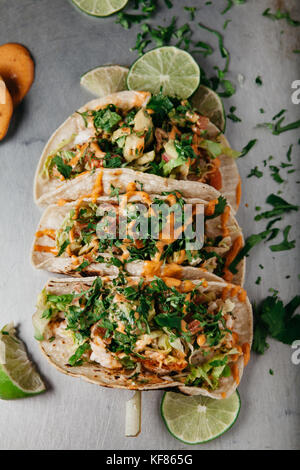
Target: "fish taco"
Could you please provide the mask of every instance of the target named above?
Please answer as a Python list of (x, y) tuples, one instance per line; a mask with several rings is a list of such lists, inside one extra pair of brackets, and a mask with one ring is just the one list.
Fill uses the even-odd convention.
[(84, 194), (91, 194), (99, 172), (122, 168), (131, 169), (136, 176), (133, 180), (142, 177), (158, 188), (163, 184), (179, 190), (184, 182), (189, 181), (194, 197), (201, 197), (197, 192), (197, 187), (201, 193), (201, 183), (221, 191), (236, 212), (240, 199), (240, 179), (235, 160), (239, 153), (231, 149), (224, 135), (206, 117), (202, 116), (194, 109), (189, 101), (165, 96), (161, 94), (151, 96), (149, 92), (123, 91), (89, 102), (66, 120), (51, 137), (44, 149), (37, 170), (35, 180), (35, 198), (38, 205), (43, 206), (56, 202), (60, 199), (74, 200)]
[(186, 394), (200, 394), (219, 399), (229, 396), (236, 388), (241, 379), (244, 368), (249, 359), (252, 340), (252, 310), (245, 291), (241, 287), (221, 282), (208, 282), (203, 279), (192, 281), (156, 277), (148, 281), (135, 277), (126, 278), (122, 275), (115, 279), (98, 277), (81, 279), (70, 278), (49, 280), (38, 299), (37, 310), (33, 317), (35, 336), (48, 360), (61, 372), (105, 387), (146, 390), (176, 387)]
[[(245, 266), (244, 258), (239, 262), (233, 274), (230, 270), (230, 264), (244, 244), (242, 232), (225, 198), (218, 193), (216, 199), (185, 198), (177, 191), (157, 193), (147, 192), (141, 184), (130, 182), (124, 194), (112, 185), (110, 195), (91, 198), (83, 197), (76, 201), (47, 207), (41, 219), (36, 233), (32, 251), (32, 260), (34, 267), (57, 273), (71, 274), (72, 276), (105, 275), (117, 276), (121, 269), (132, 275), (145, 277), (158, 276), (175, 277), (181, 279), (195, 279), (204, 278), (217, 281), (221, 278), (234, 284), (243, 285)], [(125, 230), (122, 224), (125, 219)]]

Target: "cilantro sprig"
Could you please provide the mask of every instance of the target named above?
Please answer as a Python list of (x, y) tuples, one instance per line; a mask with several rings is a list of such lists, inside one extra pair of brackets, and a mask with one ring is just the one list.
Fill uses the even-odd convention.
[(295, 296), (289, 303), (284, 306), (277, 294), (273, 296), (270, 296), (263, 300), (259, 307), (255, 309), (255, 324), (254, 333), (253, 350), (259, 354), (263, 354), (269, 346), (266, 340), (268, 336), (286, 344), (292, 344), (293, 341), (300, 338), (300, 315), (294, 315), (295, 311), (300, 305), (300, 296)]

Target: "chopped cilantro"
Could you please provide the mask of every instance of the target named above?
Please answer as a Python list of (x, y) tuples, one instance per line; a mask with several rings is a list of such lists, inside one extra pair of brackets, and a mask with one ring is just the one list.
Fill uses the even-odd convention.
[(253, 176), (258, 177), (256, 178), (261, 178), (263, 176), (263, 172), (259, 170), (257, 166), (255, 168), (251, 169), (250, 173), (247, 176), (247, 178), (249, 178)]
[(63, 160), (60, 156), (56, 155), (57, 156), (53, 157), (52, 162), (57, 166), (57, 170), (62, 174), (65, 179), (66, 179), (70, 178), (72, 170), (72, 167), (69, 165), (65, 164)]
[(110, 104), (106, 108), (95, 111), (92, 112), (94, 119), (94, 125), (96, 129), (101, 129), (108, 132), (111, 132), (116, 125), (121, 121), (122, 117), (117, 113), (116, 112), (116, 108), (115, 106)]
[(239, 157), (240, 158), (241, 158), (248, 154), (248, 153), (253, 147), (256, 143), (257, 141), (257, 139), (252, 139), (254, 140), (250, 140), (247, 145), (243, 148)]
[(275, 13), (272, 13), (270, 8), (267, 8), (263, 13), (262, 15), (274, 21), (284, 19), (286, 20), (288, 24), (295, 27), (300, 26), (300, 21), (291, 18), (290, 13), (287, 11), (283, 11), (282, 12), (280, 8), (277, 9)]
[(291, 160), (291, 156), (293, 147), (293, 145), (292, 143), (289, 147), (289, 148), (286, 155), (287, 159), (290, 163)]
[(262, 78), (259, 76), (257, 76), (255, 80), (255, 81), (258, 86), (262, 86), (263, 84)]
[(291, 241), (288, 241), (288, 237), (291, 227), (289, 224), (283, 231), (283, 236), (284, 238), (282, 242), (276, 245), (271, 245), (270, 247), (271, 251), (276, 252), (280, 251), (284, 251), (289, 250), (295, 248), (296, 241), (295, 240)]
[(87, 260), (84, 261), (74, 270), (80, 272), (86, 268), (88, 265), (89, 267), (90, 262)]
[(70, 241), (69, 240), (65, 240), (61, 246), (60, 247), (58, 254), (56, 256), (58, 257), (62, 255), (66, 249), (67, 247), (70, 243)]
[(255, 220), (258, 221), (264, 218), (268, 219), (291, 211), (298, 211), (299, 207), (300, 206), (293, 205), (289, 203), (280, 197), (274, 194), (272, 194), (267, 197), (266, 202), (274, 207), (271, 211), (266, 211), (262, 213), (255, 216)]
[(229, 270), (234, 274), (238, 273), (236, 268), (239, 263), (250, 251), (253, 247), (265, 239), (270, 235), (272, 235), (272, 230), (265, 230), (263, 232), (249, 236), (246, 241), (244, 246), (239, 252), (229, 266)]
[(300, 305), (300, 296), (295, 296), (285, 307), (283, 303), (279, 298), (276, 290), (274, 294), (275, 295), (265, 298), (257, 310), (255, 308), (255, 323), (253, 349), (262, 355), (268, 347), (266, 340), (268, 336), (278, 340), (286, 344), (292, 344), (294, 340), (299, 339), (300, 335), (300, 315), (294, 315), (294, 313)]
[(234, 114), (236, 110), (236, 107), (234, 106), (233, 105), (230, 109), (230, 113), (228, 114), (227, 115), (228, 118), (234, 122), (239, 122), (243, 121), (235, 114)]
[(184, 7), (184, 10), (190, 13), (190, 18), (192, 22), (195, 18), (195, 13), (197, 9), (196, 7)]
[[(198, 41), (195, 45), (198, 49), (194, 50), (193, 53), (198, 53), (203, 54), (204, 58), (205, 57), (212, 54), (213, 53), (213, 49), (209, 44), (202, 41)], [(199, 49), (200, 48), (202, 49)]]
[(271, 171), (271, 176), (274, 180), (275, 181), (280, 184), (284, 182), (284, 181), (281, 176), (279, 172), (280, 172), (280, 169), (277, 167), (273, 165), (269, 165), (271, 166), (269, 167)]
[(227, 5), (225, 9), (221, 12), (222, 15), (228, 12), (234, 5), (243, 4), (247, 1), (245, 0), (227, 0)]
[(215, 205), (215, 209), (213, 214), (205, 217), (206, 220), (212, 219), (219, 216), (219, 215), (223, 214), (224, 211), (227, 204), (227, 203), (226, 199), (222, 196), (219, 196), (218, 201), (219, 202)]
[(226, 30), (228, 25), (232, 20), (231, 19), (227, 19), (224, 23), (223, 25), (223, 29)]
[(88, 342), (85, 342), (85, 343), (79, 346), (75, 352), (69, 359), (68, 363), (72, 366), (77, 366), (81, 364), (81, 362), (80, 360), (82, 356), (86, 351), (90, 349), (90, 346)]
[(285, 126), (281, 126), (281, 125), (285, 119), (284, 115), (275, 123), (266, 122), (258, 125), (258, 127), (263, 127), (267, 128), (271, 130), (273, 135), (280, 135), (281, 133), (296, 129), (300, 127), (300, 120), (290, 123)]

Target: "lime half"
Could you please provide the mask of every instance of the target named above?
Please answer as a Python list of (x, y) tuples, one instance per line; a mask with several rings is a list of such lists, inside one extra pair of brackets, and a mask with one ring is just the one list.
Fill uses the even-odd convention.
[(176, 96), (183, 99), (187, 98), (192, 95), (198, 87), (200, 80), (200, 70), (198, 65), (193, 58), (188, 52), (172, 46), (166, 46), (151, 50), (138, 59), (131, 67), (127, 79), (127, 85), (130, 90), (138, 90), (149, 91), (155, 94), (159, 93), (162, 86), (162, 91), (165, 95)]
[(38, 394), (45, 390), (45, 386), (42, 380), (27, 356), (24, 344), (15, 336), (15, 329), (12, 323), (3, 328), (0, 332), (0, 399), (13, 399), (22, 398)]
[(169, 392), (165, 392), (161, 404), (161, 411), (162, 417), (170, 433), (179, 440), (187, 444), (199, 444), (207, 442), (218, 437), (228, 430), (234, 423), (238, 416), (240, 408), (240, 397), (236, 391), (228, 398), (218, 400), (202, 396), (187, 396), (180, 393)]
[(223, 132), (225, 131), (226, 119), (223, 103), (221, 99), (218, 94), (209, 88), (201, 84), (194, 94), (191, 99), (193, 106), (203, 115), (209, 118), (212, 123), (214, 124)]
[(111, 15), (125, 7), (129, 0), (72, 0), (73, 3), (83, 11), (88, 14), (93, 16), (104, 17)]
[(126, 80), (128, 73), (128, 68), (117, 65), (110, 65), (106, 66), (101, 66), (93, 69), (82, 75), (80, 82), (82, 86), (92, 93), (100, 97), (103, 97), (112, 93), (122, 91), (127, 89)]

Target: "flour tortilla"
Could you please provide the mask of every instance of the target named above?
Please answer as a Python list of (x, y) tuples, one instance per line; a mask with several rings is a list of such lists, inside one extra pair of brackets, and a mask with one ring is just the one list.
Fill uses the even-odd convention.
[[(84, 363), (83, 365), (72, 367), (67, 364), (69, 358), (73, 351), (74, 346), (65, 338), (58, 337), (52, 341), (42, 340), (40, 343), (41, 350), (51, 364), (59, 371), (71, 376), (81, 378), (88, 382), (107, 387), (137, 390), (151, 390), (177, 387), (182, 392), (189, 395), (202, 395), (217, 399), (223, 398), (225, 393), (227, 398), (234, 392), (237, 386), (237, 382), (232, 376), (221, 379), (221, 386), (216, 390), (210, 392), (203, 388), (183, 386), (181, 382), (167, 375), (161, 376), (145, 373), (139, 376), (140, 379), (150, 381), (142, 384), (132, 380), (127, 376), (117, 371), (113, 372), (96, 363)], [(233, 331), (239, 335), (239, 344), (247, 343), (252, 344), (253, 330), (252, 307), (247, 297), (246, 302), (240, 302), (236, 296), (230, 299), (236, 304), (233, 313), (235, 320)], [(84, 286), (89, 287), (96, 278), (92, 277), (79, 280), (73, 278), (55, 279), (49, 280), (45, 286), (46, 291), (52, 294), (57, 295), (81, 291)], [(214, 290), (220, 297), (227, 284), (222, 282), (209, 282), (206, 288), (200, 287), (204, 292)], [(243, 357), (238, 360), (239, 380), (241, 380), (244, 368)], [(194, 283), (199, 285), (200, 280), (194, 281)], [(132, 277), (132, 280), (137, 281), (140, 279)], [(43, 314), (39, 310), (38, 315)]]
[[(76, 136), (82, 138), (82, 142), (89, 139), (94, 133), (93, 128), (85, 128), (84, 120), (78, 113), (74, 113), (53, 133), (43, 150), (36, 172), (34, 186), (34, 197), (37, 204), (42, 207), (55, 203), (60, 199), (75, 200), (82, 195), (91, 194), (98, 174), (101, 170), (96, 169), (94, 173), (85, 173), (69, 181), (61, 181), (54, 178), (49, 180), (42, 175), (44, 164), (48, 156), (59, 148), (62, 142), (66, 142), (64, 149), (72, 148)], [(90, 101), (79, 110), (80, 113), (90, 110), (94, 110), (112, 103), (125, 111), (137, 106), (146, 106), (151, 96), (149, 92), (129, 91), (123, 91)], [(235, 160), (225, 155), (220, 156), (221, 163), (220, 170), (222, 177), (222, 187), (220, 191), (228, 201), (236, 213), (238, 207), (237, 198), (237, 188), (240, 182), (239, 174)], [(160, 177), (131, 170), (134, 179), (143, 180), (145, 185), (154, 186), (163, 190), (182, 190), (186, 181)], [(189, 181), (185, 197), (200, 197), (206, 186), (206, 193), (211, 193), (213, 199), (214, 188), (199, 182)], [(212, 139), (221, 132), (211, 122), (208, 127), (208, 134)], [(221, 133), (220, 138), (222, 145), (229, 147), (229, 143)], [(114, 174), (109, 170), (105, 169), (105, 173)]]
[[(44, 269), (56, 273), (61, 273), (79, 277), (81, 276), (80, 272), (76, 271), (76, 266), (66, 251), (59, 257), (49, 252), (34, 251), (34, 244), (49, 246), (55, 248), (56, 244), (55, 240), (45, 235), (44, 236), (36, 238), (33, 244), (31, 258), (33, 266), (38, 269)], [(43, 214), (37, 229), (38, 232), (48, 229), (57, 231), (60, 228), (65, 218), (70, 211), (75, 208), (77, 202), (70, 202), (62, 206), (52, 205), (48, 207)], [(189, 266), (181, 266), (177, 277), (184, 279), (198, 279), (201, 277), (211, 281), (223, 281), (220, 277), (201, 268)], [(105, 263), (98, 263), (94, 262), (89, 265), (82, 275), (117, 276), (119, 272), (118, 268), (114, 266), (109, 266)], [(240, 228), (234, 216), (230, 212), (230, 217), (228, 221), (228, 226), (232, 245), (238, 236), (243, 236)], [(206, 222), (206, 232), (210, 238), (221, 234), (220, 223), (220, 216)], [(142, 261), (135, 261), (126, 264), (125, 268), (130, 275), (135, 276), (142, 276), (145, 263)], [(237, 265), (237, 273), (233, 276), (232, 283), (242, 286), (244, 282), (245, 270), (245, 258)], [(97, 204), (100, 205), (104, 203), (117, 203), (116, 197), (103, 196), (97, 199)], [(207, 200), (192, 198), (185, 198), (186, 202), (192, 204), (200, 204), (207, 205)], [(162, 197), (156, 194), (151, 194), (151, 198)], [(109, 259), (109, 255), (101, 253), (103, 257)], [(161, 270), (161, 275), (164, 276), (164, 266)], [(139, 200), (136, 196), (130, 201)], [(86, 198), (82, 200), (88, 202), (91, 200)], [(217, 248), (219, 250), (222, 252), (222, 248)]]

